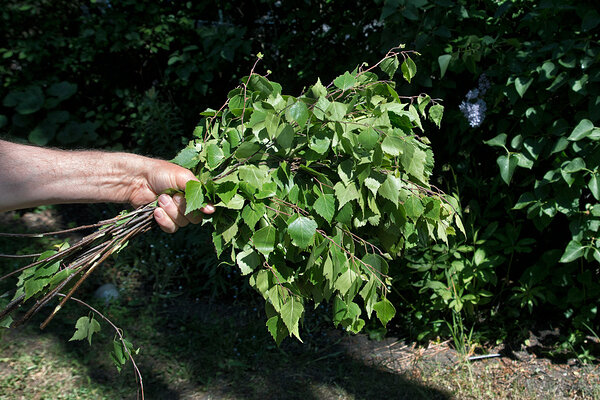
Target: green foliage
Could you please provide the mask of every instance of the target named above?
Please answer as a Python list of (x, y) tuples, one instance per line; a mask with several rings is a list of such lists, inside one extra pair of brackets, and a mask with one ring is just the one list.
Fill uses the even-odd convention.
[[(267, 327), (278, 344), (287, 334), (300, 338), (299, 328), (308, 300), (318, 303), (333, 301), (334, 323), (352, 332), (360, 331), (373, 311), (385, 326), (397, 312), (386, 296), (389, 284), (388, 261), (400, 256), (406, 249), (424, 245), (433, 239), (445, 242), (454, 232), (455, 209), (450, 200), (428, 184), (433, 166), (433, 155), (425, 136), (416, 136), (429, 109), (422, 107), (421, 112), (411, 103), (422, 95), (403, 103), (391, 82), (379, 81), (372, 68), (360, 68), (335, 78), (332, 85), (324, 87), (319, 80), (298, 97), (284, 94), (280, 85), (254, 72), (242, 79), (242, 85), (229, 92), (227, 104), (218, 111), (207, 110), (193, 140), (173, 160), (194, 170), (199, 180), (187, 183), (185, 194), (189, 213), (212, 202), (217, 209), (210, 221), (214, 227), (213, 240), (218, 256), (237, 264), (240, 270), (267, 302)], [(392, 74), (400, 56), (409, 61), (408, 52), (391, 52), (380, 64), (385, 73)], [(439, 118), (440, 108), (434, 108), (434, 118)], [(406, 79), (414, 76), (413, 63)]]
[[(436, 309), (441, 312), (459, 297), (447, 291), (451, 282), (423, 271), (426, 265), (442, 271), (460, 265), (458, 276), (452, 272), (458, 293), (473, 295), (467, 315), (475, 316), (478, 310), (494, 315), (494, 304), (502, 304), (504, 317), (516, 318), (506, 324), (528, 320), (521, 308), (530, 312), (547, 310), (549, 318), (555, 319), (568, 330), (575, 329), (581, 339), (585, 330), (582, 324), (597, 326), (597, 308), (594, 304), (600, 289), (597, 273), (600, 260), (598, 187), (599, 143), (598, 83), (600, 75), (599, 19), (594, 2), (556, 1), (449, 2), (443, 1), (405, 2), (385, 2), (381, 16), (385, 26), (381, 38), (400, 38), (422, 54), (416, 61), (436, 74), (417, 76), (412, 82), (429, 90), (430, 94), (444, 99), (446, 115), (442, 135), (432, 138), (439, 163), (451, 174), (469, 215), (465, 215), (469, 237), (466, 244), (459, 242), (446, 249), (414, 254), (409, 262), (417, 267), (410, 278), (401, 272), (395, 280), (409, 279), (427, 288), (434, 278), (441, 284), (431, 290), (444, 300), (440, 305), (411, 301), (423, 314), (423, 322), (431, 328), (436, 325)], [(474, 87), (480, 91), (471, 95), (485, 102), (487, 109), (479, 126), (470, 126), (458, 106)], [(472, 255), (482, 251), (493, 263), (489, 271), (495, 279), (484, 281), (477, 277), (475, 264), (463, 262), (465, 252), (456, 252), (469, 247)], [(488, 78), (490, 85), (482, 90), (481, 74)], [(496, 296), (477, 296), (478, 290), (484, 290)], [(471, 292), (473, 282), (481, 288)], [(400, 285), (400, 291), (410, 285)]]

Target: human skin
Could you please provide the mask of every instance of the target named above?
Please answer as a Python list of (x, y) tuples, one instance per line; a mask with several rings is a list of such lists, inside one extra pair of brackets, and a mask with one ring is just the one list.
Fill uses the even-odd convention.
[(173, 233), (180, 227), (201, 222), (203, 214), (210, 214), (214, 212), (214, 207), (210, 205), (197, 212), (185, 215), (185, 197), (177, 193), (173, 196), (161, 193), (172, 188), (184, 190), (187, 181), (197, 179), (191, 171), (166, 161), (120, 152), (82, 151), (69, 151), (24, 145), (0, 140), (0, 212), (43, 205), (73, 203), (129, 203), (136, 207), (152, 202), (158, 198), (158, 206), (154, 212), (154, 217), (163, 231)]

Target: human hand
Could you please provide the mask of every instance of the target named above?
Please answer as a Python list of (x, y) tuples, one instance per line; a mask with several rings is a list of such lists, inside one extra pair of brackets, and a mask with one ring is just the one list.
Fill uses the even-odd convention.
[(173, 233), (190, 223), (196, 224), (202, 221), (203, 214), (212, 214), (215, 206), (209, 205), (199, 210), (185, 215), (186, 204), (184, 196), (180, 193), (171, 196), (162, 192), (172, 188), (184, 190), (187, 182), (191, 180), (197, 180), (194, 174), (187, 169), (166, 161), (143, 157), (143, 166), (141, 175), (133, 185), (128, 201), (136, 207), (152, 202), (158, 197), (158, 206), (154, 212), (154, 217), (162, 230), (168, 233)]

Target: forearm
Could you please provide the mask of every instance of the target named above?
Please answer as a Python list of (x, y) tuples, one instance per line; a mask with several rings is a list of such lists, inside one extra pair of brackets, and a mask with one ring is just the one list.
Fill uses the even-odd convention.
[(35, 147), (0, 141), (0, 211), (49, 204), (84, 202), (126, 202), (130, 200), (132, 191), (144, 182), (144, 158), (130, 154), (89, 151), (66, 151)]

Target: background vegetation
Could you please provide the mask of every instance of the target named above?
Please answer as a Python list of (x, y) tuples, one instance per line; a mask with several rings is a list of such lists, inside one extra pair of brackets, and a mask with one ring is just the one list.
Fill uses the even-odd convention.
[[(361, 2), (357, 6), (334, 0), (292, 2), (261, 0), (238, 2), (120, 1), (5, 1), (0, 13), (0, 132), (4, 137), (42, 145), (120, 149), (171, 159), (189, 138), (202, 110), (222, 104), (227, 93), (250, 68), (258, 51), (264, 53), (263, 68), (272, 70), (272, 78), (293, 93), (314, 82), (318, 75), (325, 82), (364, 61), (378, 61), (387, 49), (402, 43), (422, 54), (416, 60), (419, 72), (409, 89), (399, 84), (398, 91), (411, 96), (422, 90), (442, 100), (446, 110), (441, 129), (430, 127), (439, 187), (460, 197), (468, 237), (423, 249), (414, 249), (391, 267), (397, 312), (392, 329), (420, 341), (472, 331), (476, 340), (497, 342), (524, 339), (527, 331), (541, 326), (561, 328), (555, 353), (573, 352), (590, 362), (595, 353), (586, 337), (599, 332), (597, 301), (600, 291), (600, 167), (600, 43), (600, 16), (594, 1), (525, 0), (505, 1), (394, 0)], [(229, 300), (256, 296), (229, 266), (218, 264), (206, 244), (210, 234), (194, 227), (172, 237), (149, 235), (116, 261), (142, 276), (156, 299), (178, 292)], [(374, 336), (384, 334), (375, 322), (367, 326)]]

